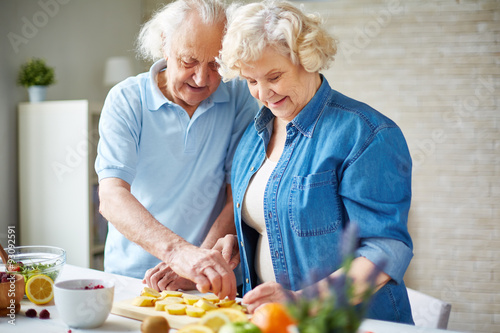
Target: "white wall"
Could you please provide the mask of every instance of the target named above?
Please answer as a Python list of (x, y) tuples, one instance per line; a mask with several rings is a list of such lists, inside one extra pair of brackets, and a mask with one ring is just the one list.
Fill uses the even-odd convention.
[(102, 85), (102, 73), (106, 57), (121, 55), (130, 57), (138, 73), (144, 68), (135, 58), (134, 50), (134, 41), (140, 27), (142, 9), (141, 0), (28, 0), (5, 1), (1, 0), (0, 4), (0, 170), (0, 243), (7, 245), (6, 237), (7, 227), (18, 223), (17, 176), (17, 121), (16, 111), (18, 102), (27, 100), (27, 91), (16, 84), (18, 67), (30, 57), (40, 57), (46, 59), (47, 63), (55, 68), (57, 83), (49, 88), (47, 94), (47, 100), (88, 99), (97, 103), (103, 103), (108, 89)]

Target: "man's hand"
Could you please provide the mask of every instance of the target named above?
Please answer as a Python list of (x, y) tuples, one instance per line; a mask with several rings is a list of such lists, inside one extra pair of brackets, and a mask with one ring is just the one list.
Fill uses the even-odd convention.
[(229, 234), (224, 237), (219, 239), (214, 246), (213, 249), (221, 253), (224, 259), (233, 270), (237, 267), (240, 262), (239, 248), (238, 244), (238, 240), (236, 235)]
[(142, 282), (147, 284), (149, 288), (150, 287), (158, 291), (169, 290), (191, 290), (196, 289), (195, 283), (187, 279), (179, 277), (167, 264), (161, 262), (156, 266), (146, 271), (144, 278)]
[(181, 277), (188, 279), (194, 282), (198, 290), (203, 293), (211, 291), (221, 299), (228, 297), (233, 300), (236, 296), (236, 279), (232, 269), (225, 261), (220, 252), (212, 249), (202, 249), (185, 242), (183, 245), (168, 253), (165, 262), (171, 269)]

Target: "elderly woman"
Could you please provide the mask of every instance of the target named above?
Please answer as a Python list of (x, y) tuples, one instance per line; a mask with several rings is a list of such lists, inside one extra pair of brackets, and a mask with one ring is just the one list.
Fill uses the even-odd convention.
[[(376, 278), (376, 292), (368, 314), (371, 318), (408, 323), (413, 322), (403, 277), (412, 257), (412, 242), (407, 229), (407, 220), (411, 197), (411, 158), (402, 132), (394, 122), (367, 105), (345, 96), (331, 88), (327, 80), (319, 71), (326, 68), (336, 53), (335, 41), (322, 26), (317, 16), (305, 14), (287, 2), (265, 2), (245, 5), (233, 11), (220, 55), (220, 72), (225, 81), (238, 76), (246, 80), (251, 94), (264, 105), (242, 137), (233, 160), (232, 175), (234, 211), (243, 276), (243, 300), (252, 311), (263, 303), (285, 300), (284, 288), (296, 291), (303, 289), (314, 278), (319, 283), (339, 273), (340, 256), (337, 245), (348, 222), (353, 221), (358, 225), (360, 244), (349, 272), (358, 291), (362, 291), (370, 274), (377, 266), (385, 266)], [(235, 237), (227, 236), (216, 244), (227, 260), (238, 261)]]

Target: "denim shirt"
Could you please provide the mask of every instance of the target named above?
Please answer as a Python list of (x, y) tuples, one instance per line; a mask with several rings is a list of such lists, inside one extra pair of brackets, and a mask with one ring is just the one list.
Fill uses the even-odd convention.
[[(412, 323), (412, 319), (403, 279), (404, 274), (412, 257), (412, 242), (407, 229), (407, 221), (411, 198), (411, 158), (402, 132), (394, 122), (367, 105), (347, 97), (332, 89), (322, 75), (322, 83), (315, 95), (296, 117), (287, 126), (287, 136), (283, 152), (266, 185), (264, 196), (264, 213), (273, 267), (277, 282), (287, 289), (298, 290), (327, 276), (339, 268), (341, 259), (338, 251), (343, 229), (348, 221), (355, 222), (359, 228), (360, 246), (355, 255), (365, 257), (377, 265), (384, 263), (384, 271), (393, 279), (376, 294), (374, 307), (383, 313), (372, 314), (374, 318)], [(257, 285), (257, 279), (254, 266), (254, 257), (258, 233), (241, 220), (241, 204), (251, 177), (263, 163), (270, 138), (274, 116), (268, 108), (263, 107), (245, 132), (239, 144), (233, 161), (232, 178), (235, 220), (239, 243), (243, 278), (243, 293), (248, 292)]]

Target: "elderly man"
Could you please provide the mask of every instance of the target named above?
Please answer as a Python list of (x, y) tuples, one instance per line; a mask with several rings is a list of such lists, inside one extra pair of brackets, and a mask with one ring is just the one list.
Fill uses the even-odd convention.
[(241, 135), (258, 110), (258, 106), (243, 81), (221, 83), (215, 59), (219, 52), (226, 22), (225, 6), (217, 0), (179, 0), (165, 6), (144, 25), (138, 39), (139, 52), (145, 57), (156, 60), (149, 71), (127, 79), (111, 89), (105, 103), (99, 124), (100, 138), (95, 166), (99, 179), (100, 211), (110, 223), (105, 249), (105, 271), (140, 278), (158, 290), (189, 289), (195, 287), (202, 292), (212, 291), (220, 297), (236, 297), (235, 265), (226, 262), (220, 253), (212, 249), (218, 238), (235, 231), (233, 217), (230, 175), (232, 157)]

